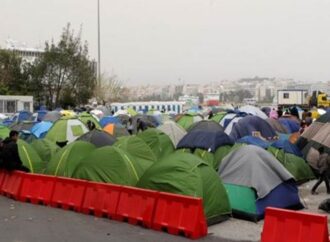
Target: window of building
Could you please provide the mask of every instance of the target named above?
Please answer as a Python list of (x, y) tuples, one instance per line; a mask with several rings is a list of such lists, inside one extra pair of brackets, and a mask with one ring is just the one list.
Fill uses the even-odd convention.
[(167, 111), (171, 111), (171, 105), (167, 105)]
[(16, 111), (16, 101), (5, 101), (5, 109), (6, 113), (15, 113)]
[(0, 100), (0, 113), (4, 113), (4, 106), (3, 108), (4, 101), (2, 100)]
[(30, 102), (24, 102), (23, 105), (23, 109), (26, 111), (30, 111)]
[(283, 93), (283, 98), (285, 99), (289, 99), (289, 93)]

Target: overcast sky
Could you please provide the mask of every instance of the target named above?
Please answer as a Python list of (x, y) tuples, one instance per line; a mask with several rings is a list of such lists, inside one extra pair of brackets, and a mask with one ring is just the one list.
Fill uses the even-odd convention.
[[(330, 0), (101, 0), (101, 53), (102, 71), (113, 72), (128, 85), (147, 83), (177, 83), (179, 79), (188, 82), (207, 82), (256, 76), (285, 77), (299, 80), (324, 81), (330, 79)], [(0, 0), (0, 45), (4, 47), (7, 37), (26, 42), (30, 47), (42, 46), (45, 40), (58, 39), (64, 26), (69, 21), (77, 32), (81, 24), (83, 27), (83, 38), (89, 42), (91, 57), (97, 59), (97, 0)]]

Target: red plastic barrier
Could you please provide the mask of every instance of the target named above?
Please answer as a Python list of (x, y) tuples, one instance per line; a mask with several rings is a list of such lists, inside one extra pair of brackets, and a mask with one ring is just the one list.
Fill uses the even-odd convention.
[(327, 216), (323, 215), (301, 212), (287, 210), (274, 208), (267, 208), (266, 211), (264, 224), (263, 231), (261, 235), (261, 241), (264, 242), (329, 242), (328, 235)]
[(6, 171), (5, 170), (1, 170), (0, 168), (0, 192), (1, 190), (5, 176), (6, 176)]
[(144, 226), (149, 228), (152, 226), (152, 222), (155, 208), (159, 192), (148, 190), (131, 187), (123, 186), (121, 192), (117, 209), (114, 219), (121, 221), (126, 220), (132, 224), (140, 224)]
[(88, 182), (85, 194), (84, 200), (81, 211), (86, 214), (92, 213), (96, 216), (104, 216), (112, 218), (116, 212), (120, 194), (121, 190), (121, 186), (109, 184), (100, 183), (92, 182)]
[(1, 189), (1, 194), (5, 195), (12, 198), (16, 199), (18, 198), (22, 182), (23, 182), (23, 177), (25, 173), (23, 172), (17, 171), (13, 171), (11, 172), (5, 172), (4, 178), (3, 179), (3, 183)]
[(203, 210), (202, 199), (174, 194), (160, 192), (155, 210), (152, 228), (158, 230), (167, 230), (171, 234), (182, 234), (187, 237), (194, 239), (196, 239), (207, 235), (207, 225)]
[(60, 207), (64, 209), (70, 209), (74, 210), (78, 212), (81, 211), (81, 208), (85, 194), (86, 187), (87, 183), (87, 181), (67, 178), (57, 177), (56, 179), (52, 197), (51, 200), (50, 205), (54, 207)]
[(18, 200), (23, 201), (29, 201), (34, 204), (42, 204), (46, 205), (50, 204), (51, 199), (56, 179), (54, 176), (38, 175), (26, 173), (25, 175), (24, 173), (24, 181), (22, 184), (19, 196), (18, 195)]

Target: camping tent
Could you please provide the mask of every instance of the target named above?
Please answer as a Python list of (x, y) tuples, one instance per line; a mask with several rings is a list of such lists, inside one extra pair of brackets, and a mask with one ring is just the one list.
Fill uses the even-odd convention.
[(151, 148), (158, 160), (165, 156), (169, 155), (170, 154), (174, 151), (174, 147), (170, 138), (165, 134), (159, 130), (158, 130), (154, 128), (150, 128), (136, 135), (140, 138)]
[(140, 165), (130, 154), (123, 150), (117, 147), (111, 146), (106, 146), (94, 150), (88, 155), (79, 163), (73, 174), (73, 177), (92, 181), (110, 183), (133, 186), (137, 183), (142, 174), (143, 174), (144, 170)]
[(44, 116), (43, 121), (55, 122), (60, 119), (62, 115), (61, 114), (59, 111), (51, 111), (49, 112)]
[(52, 127), (53, 123), (49, 121), (43, 121), (39, 123), (37, 123), (31, 128), (31, 132), (38, 138), (40, 138), (44, 137), (50, 128)]
[(193, 150), (197, 148), (203, 149), (211, 152), (215, 152), (218, 147), (225, 145), (231, 145), (233, 144), (233, 140), (226, 134), (222, 131), (195, 130), (195, 131), (188, 132), (180, 141), (177, 146), (178, 149), (183, 148), (188, 148)]
[(218, 123), (212, 120), (203, 120), (198, 122), (197, 122), (193, 124), (188, 128), (187, 132), (195, 131), (196, 130), (209, 131), (213, 131), (215, 132), (220, 131), (224, 131), (224, 128)]
[(266, 114), (261, 110), (257, 107), (249, 105), (245, 105), (247, 106), (243, 106), (239, 108), (240, 113), (241, 112), (244, 112), (248, 114), (250, 114), (254, 116), (256, 116), (263, 119), (267, 119), (268, 118)]
[(20, 122), (16, 122), (12, 124), (9, 126), (11, 130), (21, 131), (23, 130), (30, 131), (31, 129), (35, 124), (35, 122), (29, 121), (24, 121)]
[(293, 133), (298, 132), (300, 128), (299, 121), (297, 119), (289, 118), (280, 118), (279, 121), (282, 125), (283, 126), (285, 127), (288, 132), (289, 133)]
[(114, 144), (116, 142), (116, 138), (110, 134), (104, 131), (96, 129), (93, 130), (88, 132), (81, 136), (76, 140), (79, 140), (84, 141), (92, 143), (95, 147), (99, 148), (100, 147)]
[(234, 216), (242, 217), (251, 220), (256, 220), (260, 219), (264, 216), (265, 208), (269, 206), (284, 208), (294, 207), (301, 208), (302, 206), (299, 199), (298, 190), (295, 184), (293, 176), (278, 162), (275, 157), (265, 150), (259, 147), (251, 145), (244, 145), (238, 149), (234, 150), (223, 159), (219, 167), (219, 174), (224, 183), (228, 193)]
[(101, 129), (101, 127), (98, 121), (93, 115), (86, 112), (83, 112), (78, 115), (79, 120), (80, 120), (87, 126), (88, 121), (90, 121), (94, 123), (96, 128)]
[(116, 137), (128, 136), (129, 134), (127, 130), (124, 126), (119, 123), (117, 124), (109, 123), (102, 129), (106, 132)]
[(31, 145), (35, 150), (38, 154), (42, 161), (43, 161), (46, 165), (52, 158), (60, 149), (55, 143), (49, 140), (45, 139), (37, 139), (32, 142)]
[(136, 136), (125, 136), (127, 137), (122, 137), (113, 145), (125, 151), (130, 154), (135, 161), (145, 170), (155, 162), (157, 161), (157, 158), (149, 146), (140, 138)]
[(220, 121), (224, 118), (227, 113), (228, 112), (219, 112), (215, 114), (214, 115), (211, 119), (212, 120), (218, 123), (220, 123)]
[(194, 155), (181, 152), (175, 152), (151, 166), (143, 175), (137, 185), (138, 187), (161, 191), (186, 195), (190, 196), (203, 198), (204, 211), (209, 223), (212, 223), (220, 220), (231, 213), (227, 195), (220, 178), (217, 175), (215, 171), (202, 160)]
[(61, 142), (68, 141), (69, 144), (82, 135), (88, 132), (87, 128), (79, 119), (62, 117), (62, 118), (55, 122), (51, 128), (49, 130), (45, 137), (50, 140), (54, 142)]
[(201, 115), (197, 114), (193, 114), (187, 113), (188, 114), (181, 115), (177, 118), (176, 122), (182, 127), (186, 130), (194, 123), (198, 122), (204, 119), (203, 118)]
[(166, 121), (160, 126), (156, 128), (168, 135), (172, 142), (174, 146), (175, 147), (176, 147), (178, 143), (183, 137), (187, 132), (183, 128), (173, 121)]
[(101, 122), (99, 122), (102, 128), (103, 128), (108, 124), (120, 124), (121, 122), (119, 118), (114, 116), (105, 116), (99, 121)]
[(249, 136), (253, 135), (253, 132), (259, 132), (261, 136), (267, 139), (271, 139), (275, 137), (276, 133), (270, 125), (263, 119), (257, 116), (246, 116), (233, 125), (232, 131), (230, 132), (230, 136), (235, 140), (237, 140), (245, 136)]
[(20, 139), (19, 139), (17, 143), (18, 147), (18, 151), (20, 159), (25, 167), (29, 168), (30, 172), (33, 173), (43, 173), (46, 165), (41, 159), (38, 154), (32, 146), (26, 142)]
[(10, 130), (7, 126), (1, 125), (0, 126), (0, 138), (3, 139), (7, 138), (9, 136)]
[(92, 152), (96, 148), (93, 144), (83, 141), (76, 141), (59, 150), (52, 158), (48, 164), (45, 173), (50, 175), (61, 176), (72, 177), (73, 172), (81, 160)]
[(269, 146), (267, 150), (278, 160), (279, 160), (282, 165), (291, 173), (297, 182), (304, 182), (312, 179), (315, 178), (313, 173), (311, 169), (304, 159), (293, 154), (287, 153), (284, 150), (276, 148), (272, 146)]
[(285, 126), (282, 125), (278, 120), (271, 118), (267, 118), (266, 120), (276, 132), (287, 134), (288, 132), (288, 131)]

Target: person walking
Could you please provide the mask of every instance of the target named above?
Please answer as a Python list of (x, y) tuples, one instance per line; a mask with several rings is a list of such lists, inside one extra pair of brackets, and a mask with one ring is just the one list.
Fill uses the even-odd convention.
[(310, 151), (307, 156), (307, 160), (312, 169), (314, 173), (318, 178), (318, 180), (316, 183), (312, 188), (311, 193), (313, 194), (317, 194), (316, 190), (323, 181), (325, 182), (327, 193), (330, 194), (330, 187), (329, 183), (328, 176), (330, 172), (330, 158), (329, 154), (325, 152), (324, 147), (322, 147), (317, 150), (313, 148)]

